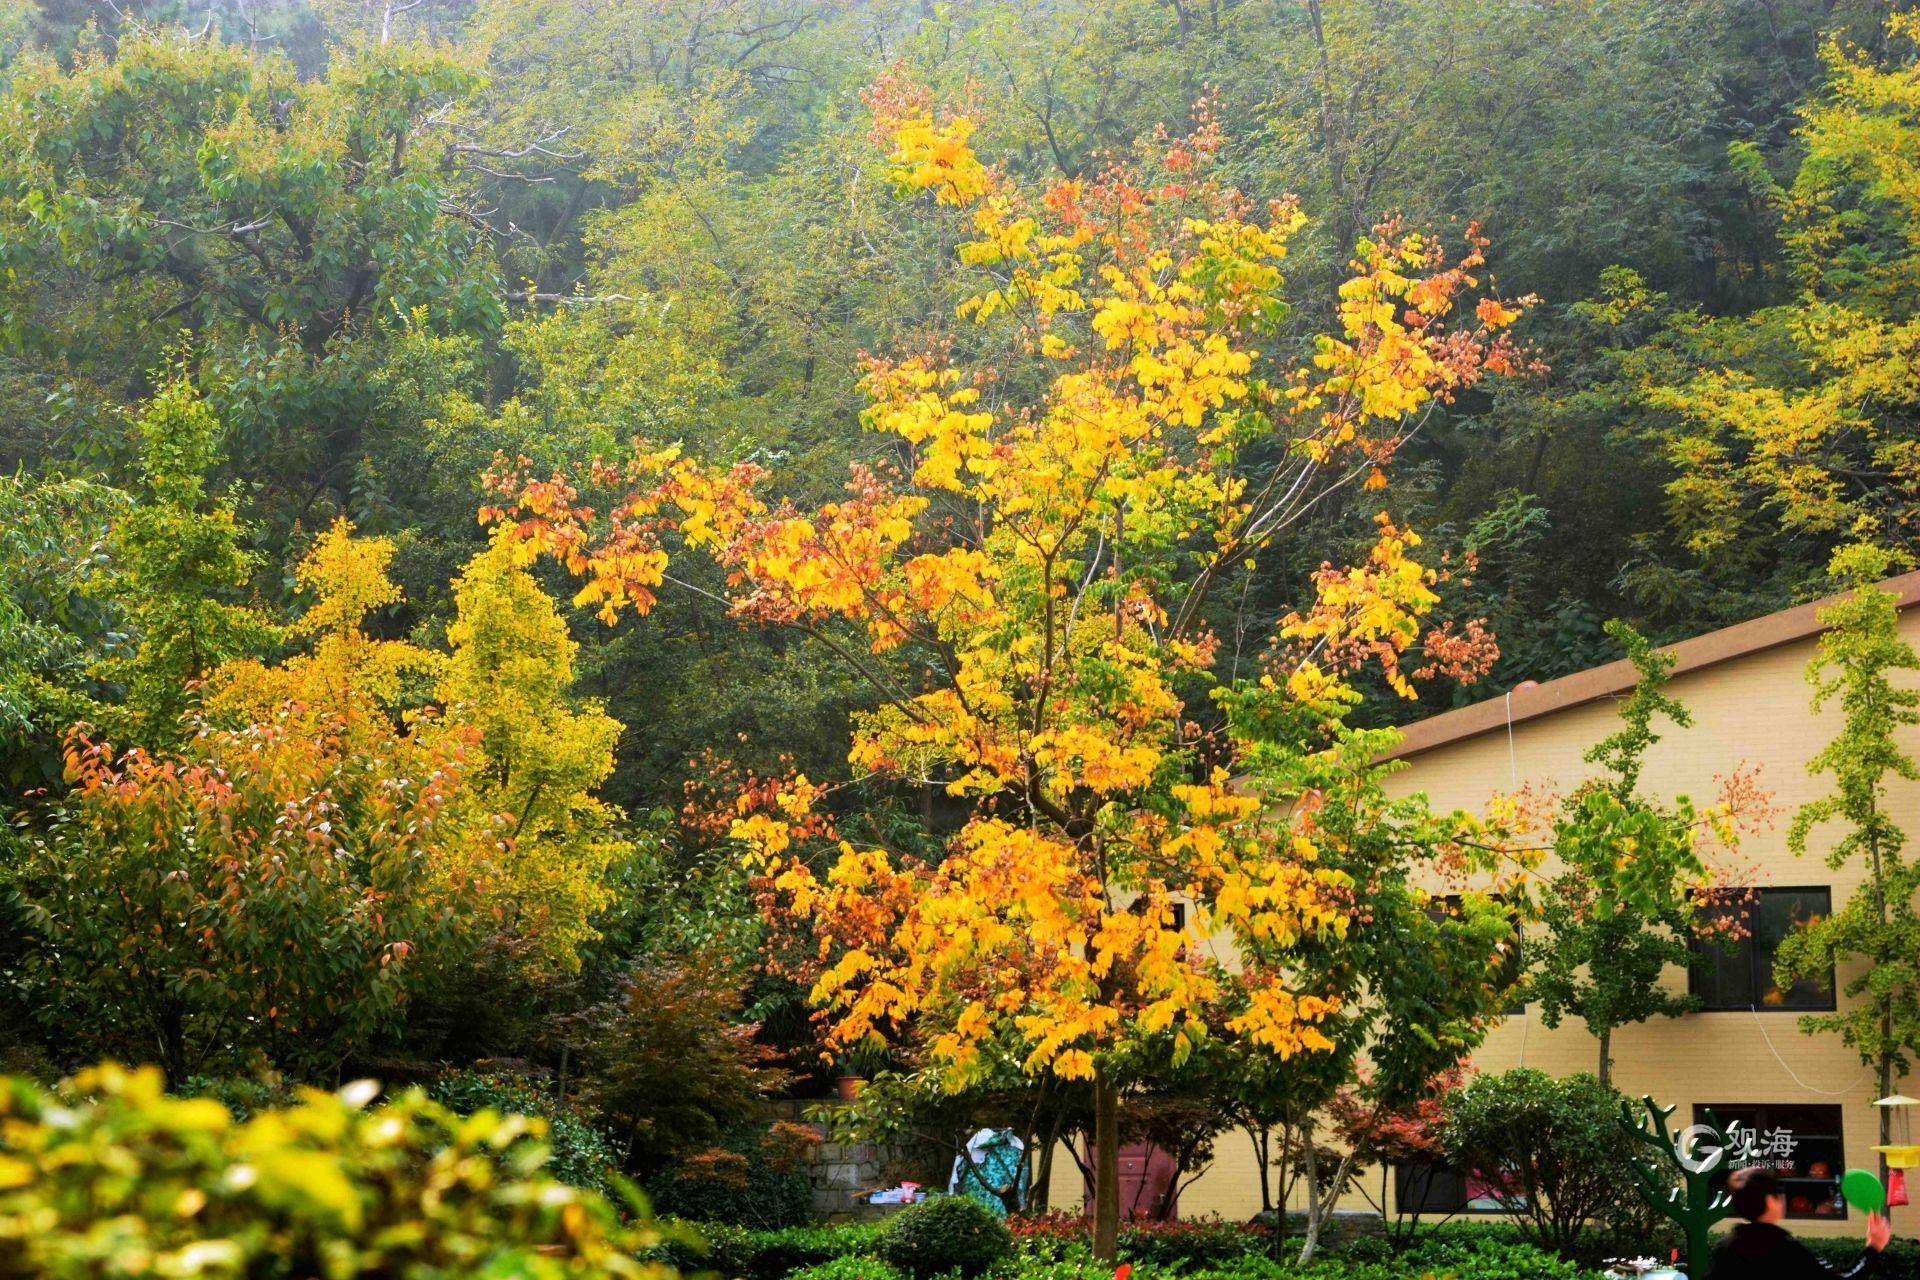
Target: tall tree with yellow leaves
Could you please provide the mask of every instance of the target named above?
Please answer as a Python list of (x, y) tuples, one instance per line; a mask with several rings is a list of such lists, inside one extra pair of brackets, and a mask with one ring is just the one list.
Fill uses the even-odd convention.
[(472, 776), (484, 807), (504, 820), (503, 834), (490, 878), (507, 937), (527, 940), (537, 970), (567, 971), (577, 967), (577, 945), (594, 937), (592, 918), (607, 899), (601, 872), (628, 846), (615, 829), (619, 814), (594, 793), (614, 768), (614, 748), (623, 727), (596, 704), (580, 702), (571, 692), (577, 647), (553, 600), (515, 560), (515, 548), (502, 538), (470, 562), (454, 584), (457, 617), (448, 629), (450, 653), (442, 666), (438, 695), (449, 719), (479, 731), (479, 755)]
[[(853, 718), (850, 763), (862, 775), (940, 785), (970, 816), (934, 866), (846, 843), (824, 870), (798, 857), (792, 835), (826, 788), (797, 778), (773, 813), (752, 812), (734, 825), (778, 909), (810, 937), (814, 997), (837, 1049), (912, 1031), (934, 1069), (957, 1088), (986, 1072), (989, 1047), (1011, 1039), (1029, 1071), (1092, 1081), (1095, 1101), (1095, 1252), (1111, 1258), (1118, 1224), (1118, 1073), (1129, 1054), (1164, 1054), (1177, 1066), (1216, 1025), (1280, 1057), (1325, 1049), (1326, 994), (1292, 987), (1281, 963), (1230, 974), (1221, 939), (1264, 957), (1344, 927), (1341, 874), (1320, 864), (1310, 815), (1274, 819), (1232, 785), (1235, 752), (1193, 723), (1188, 704), (1219, 686), (1208, 598), (1321, 507), (1383, 487), (1393, 456), (1433, 406), (1517, 360), (1502, 334), (1516, 309), (1474, 293), (1479, 241), (1451, 263), (1429, 239), (1390, 226), (1362, 244), (1338, 305), (1341, 324), (1298, 366), (1280, 355), (1281, 260), (1302, 216), (1290, 201), (1259, 207), (1210, 173), (1222, 140), (1203, 108), (1189, 137), (1153, 139), (1097, 176), (1025, 192), (973, 153), (968, 119), (941, 115), (923, 90), (890, 76), (867, 94), (898, 196), (921, 202), (956, 242), (943, 266), (981, 279), (952, 340), (865, 364), (866, 424), (888, 441), (888, 460), (853, 470), (845, 498), (805, 510), (766, 493), (768, 475), (751, 461), (720, 469), (642, 441), (625, 464), (542, 478), (505, 459), (489, 479), (502, 500), (487, 511), (528, 554), (552, 553), (585, 579), (578, 596), (609, 620), (650, 608), (675, 554), (710, 555), (726, 569), (730, 614), (807, 633), (871, 681), (878, 703)], [(1364, 663), (1405, 694), (1440, 575), (1414, 558), (1419, 539), (1383, 516), (1368, 557), (1318, 574), (1312, 603), (1286, 620), (1268, 686), (1305, 707), (1321, 706)], [(604, 514), (582, 496), (581, 484), (614, 494)]]

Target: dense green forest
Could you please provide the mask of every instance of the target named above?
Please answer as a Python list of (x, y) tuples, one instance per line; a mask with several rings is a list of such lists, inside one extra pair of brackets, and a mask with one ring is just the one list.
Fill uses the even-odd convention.
[[(970, 401), (886, 353), (950, 354), (1002, 406), (1045, 401), (1035, 360), (1073, 355), (1060, 341), (956, 325), (986, 251), (964, 235), (1029, 236), (994, 203), (1039, 190), (1070, 252), (1078, 195), (1157, 147), (1160, 199), (1234, 189), (1177, 225), (1198, 239), (1231, 224), (1257, 248), (1203, 244), (1200, 271), (1240, 271), (1286, 305), (1205, 320), (1279, 369), (1339, 369), (1330, 340), (1368, 286), (1405, 299), (1413, 330), (1475, 295), (1488, 332), (1461, 339), (1457, 366), (1406, 380), (1409, 428), (1368, 455), (1368, 482), (1297, 488), (1282, 537), (1220, 538), (1167, 634), (1206, 624), (1167, 687), (1216, 689), (1162, 706), (1195, 778), (1270, 714), (1240, 690), (1346, 564), (1399, 573), (1414, 530), (1439, 601), (1398, 599), (1434, 637), (1425, 660), (1349, 666), (1355, 706), (1289, 687), (1371, 748), (1366, 732), (1618, 657), (1609, 619), (1663, 643), (1829, 593), (1835, 551), (1888, 572), (1911, 566), (1920, 534), (1920, 95), (1908, 6), (1873, 0), (197, 0), (0, 0), (0, 775), (10, 816), (0, 1047), (38, 1064), (112, 1051), (161, 1061), (175, 1078), (271, 1066), (294, 1077), (518, 1055), (594, 1076), (600, 1110), (672, 1150), (696, 1147), (812, 1057), (762, 1058), (812, 1036), (792, 973), (729, 967), (764, 938), (754, 885), (723, 850), (753, 796), (801, 821), (784, 778), (831, 782), (806, 834), (928, 853), (968, 820), (967, 785), (916, 759), (927, 744), (885, 717), (960, 653), (952, 634), (899, 639), (737, 588), (766, 561), (675, 556), (643, 618), (629, 610), (653, 537), (568, 542), (568, 500), (644, 527), (656, 508), (623, 494), (640, 475), (669, 475), (690, 544), (734, 475), (763, 479), (785, 506), (889, 524), (871, 475), (926, 461), (901, 443), (950, 429), (887, 421), (889, 395), (931, 394), (958, 419)], [(226, 874), (286, 830), (368, 834), (347, 866), (290, 889), (268, 874), (254, 916)], [(1188, 495), (1267, 487), (1313, 449), (1237, 437), (1205, 436), (1214, 468)], [(679, 1055), (736, 1069), (680, 1072), (674, 1107), (635, 1073)], [(474, 868), (480, 906), (419, 871), (427, 856)], [(1079, 839), (1096, 824), (1030, 785), (1023, 802)], [(1186, 525), (1136, 529), (1151, 555), (1210, 529), (1195, 505)], [(481, 511), (500, 502), (532, 527), (531, 543), (491, 537)], [(162, 867), (152, 903), (116, 891)], [(848, 717), (872, 732), (849, 770)], [(675, 444), (712, 473), (646, 453)], [(1457, 275), (1428, 250), (1468, 246)], [(207, 975), (214, 951), (245, 968)]]
[[(1483, 685), (1379, 711), (1400, 718), (1612, 657), (1599, 626), (1617, 615), (1666, 640), (1760, 614), (1818, 590), (1832, 529), (1777, 527), (1745, 490), (1709, 515), (1688, 497), (1687, 417), (1647, 391), (1706, 350), (1757, 344), (1756, 360), (1792, 356), (1715, 326), (1790, 303), (1805, 286), (1782, 205), (1803, 153), (1800, 110), (1821, 93), (1823, 40), (1882, 55), (1888, 4), (1702, 0), (1681, 3), (1085, 4), (273, 3), (111, 6), (15, 3), (6, 19), (5, 340), (0, 359), (0, 459), (19, 473), (7, 498), (52, 524), (8, 568), (50, 651), (17, 655), (9, 674), (77, 673), (126, 631), (111, 568), (79, 599), (42, 596), (109, 502), (140, 490), (130, 415), (173, 373), (189, 381), (225, 429), (207, 487), (232, 504), (260, 606), (286, 608), (289, 565), (337, 514), (394, 540), (405, 604), (381, 616), (388, 633), (436, 635), (446, 624), (452, 571), (480, 544), (478, 476), (497, 449), (548, 461), (616, 450), (635, 431), (765, 463), (805, 484), (878, 447), (859, 430), (856, 355), (906, 342), (951, 308), (871, 155), (860, 91), (895, 62), (979, 115), (979, 146), (1029, 176), (1080, 175), (1154, 128), (1181, 128), (1203, 94), (1223, 121), (1233, 179), (1261, 197), (1296, 192), (1309, 221), (1289, 268), (1297, 299), (1325, 298), (1356, 237), (1386, 214), (1430, 229), (1478, 219), (1501, 288), (1541, 298), (1523, 329), (1545, 371), (1439, 413), (1400, 459), (1395, 513), (1479, 566), (1456, 613), (1486, 618), (1503, 655)], [(610, 796), (632, 809), (673, 803), (699, 752), (747, 736), (815, 766), (838, 755), (833, 725), (861, 691), (789, 637), (740, 632), (693, 593), (678, 594), (642, 629), (579, 628), (583, 685), (626, 725)], [(1257, 637), (1294, 601), (1326, 542), (1254, 584), (1237, 627)], [(31, 777), (38, 710), (23, 704), (13, 718), (12, 777)], [(1326, 319), (1303, 301), (1293, 319), (1304, 334)]]

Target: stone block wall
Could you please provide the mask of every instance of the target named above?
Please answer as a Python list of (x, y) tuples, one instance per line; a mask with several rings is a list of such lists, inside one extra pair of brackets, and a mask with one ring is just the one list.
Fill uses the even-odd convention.
[[(924, 1147), (822, 1141), (815, 1144), (808, 1153), (806, 1168), (815, 1216), (822, 1222), (860, 1221), (886, 1217), (900, 1207), (865, 1204), (867, 1194), (909, 1180), (944, 1190), (946, 1179), (941, 1153)], [(774, 1104), (778, 1118), (806, 1125), (805, 1109), (823, 1104), (788, 1101)]]

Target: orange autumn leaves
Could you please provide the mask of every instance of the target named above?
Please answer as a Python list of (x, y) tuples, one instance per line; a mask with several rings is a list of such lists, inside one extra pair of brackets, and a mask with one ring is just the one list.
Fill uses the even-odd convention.
[[(820, 788), (799, 777), (773, 801), (745, 804), (733, 827), (782, 915), (807, 934), (807, 973), (837, 1046), (915, 1026), (952, 1082), (979, 1078), (1008, 1047), (1025, 1068), (1084, 1078), (1117, 1046), (1163, 1038), (1177, 1059), (1221, 1027), (1284, 1055), (1328, 1045), (1315, 1026), (1330, 1004), (1289, 987), (1279, 967), (1223, 962), (1236, 949), (1267, 955), (1344, 927), (1337, 876), (1319, 866), (1311, 814), (1276, 829), (1260, 800), (1230, 787), (1231, 747), (1205, 741), (1188, 708), (1217, 681), (1207, 596), (1333, 495), (1375, 488), (1424, 411), (1522, 360), (1504, 333), (1521, 304), (1475, 297), (1481, 241), (1451, 262), (1426, 238), (1389, 227), (1362, 247), (1338, 303), (1339, 326), (1298, 366), (1277, 358), (1287, 244), (1303, 217), (1290, 200), (1259, 207), (1210, 174), (1221, 137), (1205, 111), (1190, 137), (1154, 140), (1097, 175), (1030, 194), (973, 153), (969, 119), (936, 116), (924, 94), (897, 83), (871, 95), (894, 189), (952, 228), (952, 267), (980, 281), (943, 347), (865, 361), (863, 423), (886, 442), (889, 462), (853, 470), (843, 498), (803, 508), (773, 495), (758, 464), (715, 467), (643, 441), (626, 463), (540, 477), (504, 458), (487, 477), (497, 500), (483, 512), (528, 559), (553, 555), (584, 581), (577, 599), (609, 620), (650, 609), (676, 555), (710, 556), (725, 572), (725, 605), (739, 619), (802, 628), (871, 681), (877, 704), (853, 717), (849, 759), (857, 774), (939, 786), (971, 814), (935, 866), (793, 832), (815, 821)], [(1400, 659), (1419, 652), (1441, 575), (1415, 559), (1418, 538), (1382, 518), (1376, 549), (1360, 567), (1322, 571), (1315, 602), (1282, 627), (1280, 686), (1305, 708), (1332, 706), (1361, 657), (1410, 696)], [(958, 356), (988, 332), (1000, 339), (993, 359)], [(602, 511), (579, 491), (612, 493)]]

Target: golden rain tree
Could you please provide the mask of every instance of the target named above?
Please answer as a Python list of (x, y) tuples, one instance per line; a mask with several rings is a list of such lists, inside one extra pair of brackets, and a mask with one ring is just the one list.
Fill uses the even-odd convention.
[[(1279, 1057), (1324, 1049), (1329, 999), (1291, 986), (1281, 965), (1230, 975), (1209, 939), (1243, 940), (1262, 956), (1345, 927), (1338, 874), (1319, 865), (1310, 814), (1277, 824), (1232, 785), (1234, 754), (1195, 724), (1191, 705), (1218, 685), (1208, 597), (1323, 507), (1364, 500), (1432, 407), (1519, 360), (1502, 332), (1518, 311), (1477, 291), (1478, 239), (1453, 262), (1428, 238), (1389, 226), (1361, 244), (1337, 305), (1339, 324), (1297, 365), (1282, 355), (1282, 259), (1303, 217), (1290, 200), (1259, 206), (1211, 174), (1222, 139), (1203, 106), (1190, 136), (1152, 139), (1096, 176), (1028, 192), (982, 161), (969, 146), (970, 120), (939, 114), (924, 91), (890, 76), (868, 93), (897, 195), (920, 203), (956, 240), (947, 266), (980, 279), (951, 338), (864, 364), (865, 423), (886, 441), (886, 459), (853, 470), (843, 498), (804, 508), (771, 493), (767, 471), (751, 461), (720, 468), (642, 440), (626, 462), (542, 477), (504, 458), (488, 479), (500, 501), (486, 510), (531, 559), (549, 553), (585, 579), (577, 598), (611, 620), (650, 608), (676, 554), (710, 557), (726, 570), (725, 606), (741, 621), (798, 628), (864, 674), (878, 700), (853, 718), (849, 762), (860, 775), (943, 787), (969, 814), (936, 865), (845, 842), (827, 868), (800, 858), (794, 836), (825, 788), (799, 777), (772, 812), (750, 812), (734, 825), (774, 902), (810, 935), (814, 997), (837, 1049), (912, 1031), (941, 1077), (958, 1089), (986, 1071), (989, 1046), (1017, 1042), (1027, 1071), (1092, 1081), (1096, 1103), (1095, 1250), (1110, 1258), (1117, 1224), (1117, 1063), (1149, 1043), (1180, 1063), (1214, 1023)], [(1414, 559), (1419, 539), (1381, 515), (1371, 553), (1316, 575), (1312, 604), (1285, 621), (1269, 686), (1307, 707), (1331, 706), (1349, 673), (1371, 662), (1405, 695), (1440, 575)]]

